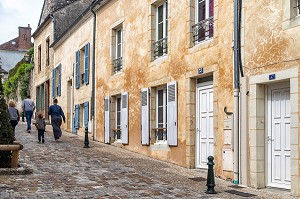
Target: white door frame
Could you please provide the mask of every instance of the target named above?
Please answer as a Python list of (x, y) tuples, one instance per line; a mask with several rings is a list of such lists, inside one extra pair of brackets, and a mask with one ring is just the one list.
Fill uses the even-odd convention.
[[(265, 91), (266, 97), (265, 95), (266, 103), (265, 107), (266, 115), (265, 113), (266, 119), (266, 135), (265, 139), (266, 153), (267, 160), (266, 165), (266, 171), (267, 169), (266, 176), (266, 181), (267, 186), (268, 186), (287, 189), (291, 189), (291, 184), (289, 183), (283, 184), (285, 183), (277, 183), (272, 182), (272, 153), (273, 148), (271, 143), (275, 142), (274, 141), (272, 129), (272, 120), (271, 122), (272, 114), (272, 103), (271, 99), (272, 91), (276, 90), (277, 89), (289, 89), (289, 94), (290, 92), (290, 87), (289, 82), (285, 83), (275, 84), (267, 86), (266, 87), (266, 93)], [(291, 163), (288, 165), (290, 166), (288, 169), (290, 170), (287, 172), (291, 173)], [(290, 123), (291, 121), (291, 116), (290, 118)], [(291, 149), (290, 151), (290, 156), (291, 154)], [(290, 136), (287, 138), (290, 139)]]
[(201, 165), (199, 160), (201, 152), (200, 151), (200, 137), (199, 137), (201, 132), (200, 131), (200, 126), (199, 122), (200, 116), (199, 96), (199, 92), (204, 90), (211, 89), (213, 90), (213, 82), (211, 81), (207, 81), (209, 82), (205, 82), (197, 84), (196, 93), (196, 139), (195, 144), (196, 148), (195, 153), (195, 164), (196, 168), (203, 168), (207, 169), (207, 165)]

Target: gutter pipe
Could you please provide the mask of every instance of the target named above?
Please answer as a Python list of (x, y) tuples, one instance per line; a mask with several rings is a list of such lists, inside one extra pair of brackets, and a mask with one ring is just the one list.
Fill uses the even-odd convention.
[(92, 125), (92, 136), (93, 142), (95, 139), (95, 44), (96, 26), (96, 14), (94, 10), (92, 9), (95, 7), (91, 7), (91, 12), (92, 12), (94, 17), (93, 24), (93, 40), (92, 59), (92, 92), (91, 103), (91, 107)]
[(233, 183), (235, 184), (239, 184), (239, 140), (240, 136), (239, 127), (240, 118), (239, 111), (240, 85), (240, 71), (242, 72), (242, 76), (243, 76), (241, 60), (240, 43), (240, 23), (241, 17), (240, 19), (241, 12), (240, 14), (241, 8), (241, 1), (239, 0), (234, 0), (234, 111), (233, 115), (234, 119), (233, 140), (233, 149), (234, 155), (233, 159), (234, 161), (234, 166), (233, 170), (234, 174)]

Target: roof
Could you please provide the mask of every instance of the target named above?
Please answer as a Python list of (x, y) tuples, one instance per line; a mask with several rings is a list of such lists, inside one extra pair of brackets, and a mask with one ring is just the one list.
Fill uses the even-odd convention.
[(0, 45), (0, 50), (5, 50), (14, 51), (18, 51), (19, 47), (18, 42), (19, 41), (18, 37), (17, 37), (13, 39)]

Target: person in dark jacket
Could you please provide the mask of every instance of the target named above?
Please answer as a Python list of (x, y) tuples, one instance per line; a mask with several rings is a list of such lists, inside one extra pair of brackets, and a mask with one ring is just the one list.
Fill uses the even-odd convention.
[(13, 134), (15, 137), (15, 128), (18, 123), (20, 119), (20, 117), (18, 109), (15, 108), (15, 103), (14, 101), (10, 101), (9, 103), (8, 114), (9, 112), (10, 122), (13, 129)]
[(48, 114), (51, 115), (51, 123), (53, 128), (53, 132), (55, 140), (56, 142), (62, 136), (62, 132), (60, 127), (61, 127), (62, 122), (62, 118), (65, 124), (65, 116), (63, 111), (61, 107), (57, 104), (58, 102), (57, 98), (56, 100), (55, 98), (53, 102), (54, 104), (49, 107)]
[(45, 120), (43, 117), (43, 115), (44, 114), (40, 113), (38, 114), (38, 118), (34, 124), (36, 127), (38, 131), (38, 143), (42, 143), (40, 142), (44, 143), (45, 142), (44, 138), (44, 134), (46, 125)]

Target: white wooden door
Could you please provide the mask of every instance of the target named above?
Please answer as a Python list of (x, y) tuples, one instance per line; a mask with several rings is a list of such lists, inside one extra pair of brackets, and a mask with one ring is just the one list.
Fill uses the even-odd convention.
[(213, 124), (213, 85), (207, 85), (205, 86), (201, 86), (197, 88), (196, 103), (197, 114), (196, 119), (197, 119), (196, 124), (196, 168), (208, 168), (207, 164), (207, 160), (208, 156), (213, 156), (214, 152), (214, 147)]
[(268, 93), (268, 132), (267, 140), (268, 146), (268, 185), (271, 186), (290, 189), (290, 182), (291, 178), (290, 169), (290, 156), (291, 152), (290, 145), (290, 91), (289, 87), (282, 85), (284, 86), (270, 87)]

